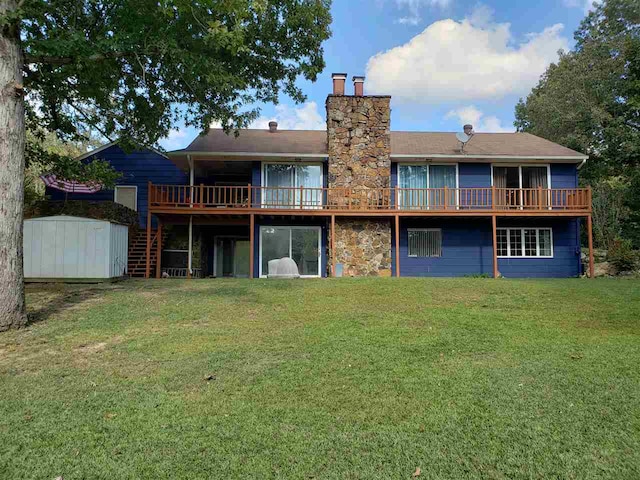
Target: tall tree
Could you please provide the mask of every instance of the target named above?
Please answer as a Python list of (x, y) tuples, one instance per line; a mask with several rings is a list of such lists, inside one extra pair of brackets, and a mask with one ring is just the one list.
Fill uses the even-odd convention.
[(296, 83), (299, 76), (313, 81), (324, 67), (322, 42), (330, 36), (330, 0), (0, 0), (0, 201), (0, 330), (25, 323), (21, 246), (22, 229), (24, 150), (24, 93), (30, 103), (29, 117), (47, 130), (56, 132), (62, 139), (74, 139), (78, 130), (90, 125), (108, 138), (118, 138), (126, 145), (153, 145), (180, 121), (206, 130), (216, 120), (229, 130), (246, 126), (260, 114), (254, 102), (277, 102), (283, 92), (297, 101), (304, 101), (304, 95)]
[(22, 78), (23, 58), (20, 42), (20, 30), (15, 16), (18, 5), (15, 0), (0, 0), (0, 29), (0, 330), (13, 326), (23, 326), (27, 320), (25, 313), (22, 250), (25, 126), (24, 112), (24, 88)]
[(640, 165), (640, 3), (636, 0), (605, 0), (589, 13), (575, 33), (576, 46), (573, 51), (561, 54), (558, 64), (552, 64), (526, 99), (519, 102), (516, 108), (516, 127), (521, 131), (528, 131), (588, 153), (590, 158), (585, 172), (588, 178), (597, 179), (608, 175), (627, 174)]

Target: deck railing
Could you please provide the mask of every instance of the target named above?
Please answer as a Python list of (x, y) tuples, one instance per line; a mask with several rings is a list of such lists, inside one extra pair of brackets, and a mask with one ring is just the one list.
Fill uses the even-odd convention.
[(534, 188), (520, 189), (489, 187), (467, 188), (362, 188), (340, 187), (327, 188), (301, 187), (211, 186), (205, 185), (187, 186), (181, 185), (157, 185), (149, 184), (149, 202), (152, 207), (178, 210), (190, 208), (223, 209), (241, 210), (246, 209), (319, 210), (341, 211), (345, 210), (364, 211), (420, 210), (453, 212), (474, 210), (507, 211), (591, 211), (591, 190), (586, 188), (552, 189)]

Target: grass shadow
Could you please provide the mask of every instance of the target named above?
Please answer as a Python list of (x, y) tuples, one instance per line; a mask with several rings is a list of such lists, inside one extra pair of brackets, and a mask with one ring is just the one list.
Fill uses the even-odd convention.
[(26, 286), (27, 308), (28, 322), (27, 326), (42, 322), (55, 317), (65, 311), (95, 299), (109, 291), (124, 290), (124, 286), (104, 285), (95, 286), (79, 285), (53, 284)]

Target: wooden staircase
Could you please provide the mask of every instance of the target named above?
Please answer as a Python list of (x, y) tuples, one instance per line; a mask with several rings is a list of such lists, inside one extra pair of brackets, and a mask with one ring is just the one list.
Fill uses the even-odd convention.
[[(129, 242), (128, 261), (128, 272), (130, 277), (145, 277), (146, 269), (146, 258), (147, 236), (146, 229), (140, 229), (137, 234), (131, 237)], [(155, 278), (157, 262), (157, 230), (152, 229), (151, 233), (150, 274), (151, 278)], [(163, 245), (166, 239), (166, 233), (163, 231), (162, 236)]]

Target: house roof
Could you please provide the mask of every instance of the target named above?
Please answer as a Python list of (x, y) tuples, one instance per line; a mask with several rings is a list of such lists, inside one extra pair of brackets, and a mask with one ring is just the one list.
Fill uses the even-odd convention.
[[(391, 131), (391, 156), (397, 158), (466, 158), (471, 160), (475, 158), (508, 158), (549, 159), (580, 161), (588, 157), (584, 154), (528, 133), (477, 133), (465, 147), (464, 152), (460, 151), (460, 144), (453, 132), (419, 132)], [(233, 133), (227, 134), (221, 129), (211, 129), (207, 134), (199, 135), (187, 148), (167, 153), (170, 158), (178, 158), (188, 155), (197, 156), (226, 156), (230, 157), (245, 156), (275, 156), (327, 157), (327, 131), (295, 130), (282, 130), (272, 133), (268, 130), (248, 129), (239, 131), (237, 138)]]

